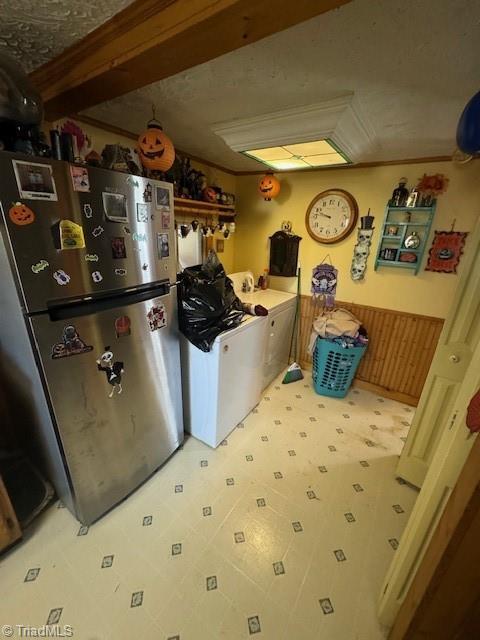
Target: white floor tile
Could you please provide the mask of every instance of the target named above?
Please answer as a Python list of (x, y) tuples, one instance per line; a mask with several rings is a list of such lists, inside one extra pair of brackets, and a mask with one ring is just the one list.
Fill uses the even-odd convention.
[(126, 501), (86, 530), (60, 504), (54, 505), (35, 522), (23, 542), (0, 559), (0, 619), (9, 624), (45, 625), (50, 615), (59, 617), (58, 625), (71, 625), (80, 640), (129, 640), (134, 637), (159, 640), (231, 640), (252, 638), (282, 640), (374, 640), (386, 637), (374, 614), (382, 580), (392, 559), (418, 493), (395, 478), (395, 468), (413, 416), (413, 409), (362, 390), (352, 390), (343, 401), (316, 395), (308, 380), (281, 386), (281, 376), (264, 392), (260, 405), (230, 434), (223, 445), (214, 450), (190, 437), (168, 463)]

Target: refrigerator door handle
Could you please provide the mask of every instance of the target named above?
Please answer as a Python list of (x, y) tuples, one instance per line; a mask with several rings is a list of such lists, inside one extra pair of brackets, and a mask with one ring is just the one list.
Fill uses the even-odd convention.
[(165, 284), (147, 289), (119, 295), (116, 293), (110, 296), (98, 298), (91, 298), (69, 303), (57, 304), (47, 304), (48, 315), (52, 321), (67, 319), (89, 315), (102, 311), (130, 305), (156, 298), (163, 296), (170, 295), (170, 283)]

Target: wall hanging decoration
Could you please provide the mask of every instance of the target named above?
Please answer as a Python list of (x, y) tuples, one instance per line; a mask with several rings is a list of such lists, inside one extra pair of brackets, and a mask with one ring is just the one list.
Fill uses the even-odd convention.
[(337, 283), (338, 270), (330, 263), (325, 262), (331, 258), (327, 254), (320, 264), (315, 267), (312, 272), (312, 283), (311, 290), (314, 300), (318, 300), (326, 306), (330, 308), (334, 307)]
[(277, 178), (273, 174), (273, 172), (267, 172), (260, 181), (258, 188), (260, 194), (265, 201), (269, 201), (277, 197), (280, 191), (280, 183)]
[(427, 265), (424, 270), (445, 273), (457, 273), (457, 266), (461, 257), (468, 232), (453, 232), (454, 222), (450, 231), (435, 231), (433, 242), (430, 250)]
[(161, 125), (155, 118), (155, 108), (152, 104), (152, 119), (148, 122), (146, 131), (141, 134), (138, 139), (138, 154), (142, 164), (147, 169), (165, 172), (171, 168), (175, 159), (175, 150), (172, 142), (168, 136), (164, 133)]
[(370, 215), (370, 208), (366, 216), (361, 217), (361, 226), (358, 230), (357, 235), (357, 242), (354, 248), (351, 270), (351, 276), (354, 281), (362, 280), (365, 274), (367, 259), (370, 252), (370, 247), (374, 229), (373, 225), (374, 217)]
[(270, 238), (270, 255), (269, 274), (276, 276), (294, 277), (297, 273), (297, 267), (299, 244), (302, 238), (294, 234), (283, 231), (276, 231)]
[(337, 242), (347, 237), (353, 230), (356, 224), (358, 216), (358, 206), (355, 200), (351, 194), (341, 189), (331, 189), (322, 192), (315, 197), (310, 204), (306, 213), (305, 222), (309, 235), (318, 242), (324, 244), (328, 244)]
[(420, 201), (419, 205), (423, 207), (431, 207), (437, 196), (445, 192), (449, 183), (449, 179), (442, 174), (428, 175), (424, 174), (417, 185), (416, 189), (420, 194)]

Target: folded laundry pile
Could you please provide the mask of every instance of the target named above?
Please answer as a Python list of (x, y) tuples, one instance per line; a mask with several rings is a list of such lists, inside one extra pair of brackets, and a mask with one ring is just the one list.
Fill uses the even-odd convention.
[(327, 339), (345, 348), (357, 347), (368, 344), (368, 338), (366, 330), (362, 326), (360, 321), (349, 311), (343, 308), (338, 308), (331, 310), (323, 310), (314, 321), (312, 327), (312, 331), (309, 343), (308, 352), (311, 356), (314, 350), (317, 337)]

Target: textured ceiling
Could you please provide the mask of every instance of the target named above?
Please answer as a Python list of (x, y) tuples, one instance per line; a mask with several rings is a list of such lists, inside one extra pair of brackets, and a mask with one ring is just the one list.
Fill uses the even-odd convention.
[(362, 157), (363, 161), (386, 160), (451, 154), (455, 146), (455, 128), (460, 113), (467, 99), (479, 89), (478, 61), (480, 57), (480, 2), (476, 0), (453, 0), (449, 2), (406, 0), (354, 0), (351, 4), (155, 84), (89, 110), (88, 115), (135, 132), (142, 130), (151, 115), (151, 102), (155, 103), (164, 128), (179, 148), (236, 170), (258, 169), (263, 166), (231, 150), (211, 129), (213, 124), (322, 101), (353, 91), (364, 116), (377, 139), (376, 151)]
[(134, 0), (0, 0), (0, 48), (19, 60), (25, 70), (29, 72), (60, 53), (66, 48), (86, 35), (132, 2)]

